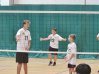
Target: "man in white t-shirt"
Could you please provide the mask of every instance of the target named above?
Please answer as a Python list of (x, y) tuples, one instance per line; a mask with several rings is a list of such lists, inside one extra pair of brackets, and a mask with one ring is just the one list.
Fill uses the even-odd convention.
[[(97, 40), (99, 40), (99, 32), (97, 35)], [(99, 69), (98, 72), (99, 74)]]
[[(49, 52), (50, 51), (57, 52), (59, 48), (59, 41), (65, 41), (67, 40), (61, 37), (61, 36), (57, 34), (57, 32), (56, 28), (53, 28), (52, 30), (52, 34), (51, 34), (46, 38), (42, 38), (39, 40), (50, 40)], [(57, 54), (58, 53), (54, 53), (54, 63), (52, 61), (52, 56), (53, 54), (49, 54), (49, 60), (50, 58), (49, 66), (53, 63), (53, 66), (56, 66)]]
[(67, 51), (67, 55), (65, 57), (65, 61), (68, 62), (69, 74), (73, 74), (74, 73), (74, 69), (76, 66), (76, 52), (77, 48), (75, 42), (74, 43), (75, 38), (76, 38), (74, 34), (69, 35), (69, 38), (68, 39), (70, 43), (68, 44)]
[(28, 30), (30, 23), (30, 21), (28, 20), (24, 20), (23, 23), (23, 28), (19, 29), (16, 35), (17, 46), (17, 50), (18, 52), (16, 54), (16, 62), (18, 63), (17, 68), (17, 74), (20, 74), (21, 69), (22, 65), (24, 66), (24, 70), (25, 74), (27, 74), (27, 69), (28, 57), (28, 53), (20, 52), (21, 51), (28, 51), (30, 47), (31, 42), (31, 38), (30, 31)]

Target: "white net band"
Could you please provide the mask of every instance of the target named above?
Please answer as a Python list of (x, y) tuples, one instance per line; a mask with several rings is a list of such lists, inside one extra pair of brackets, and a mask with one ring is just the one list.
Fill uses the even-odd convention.
[(20, 10), (0, 10), (0, 13), (33, 13), (38, 14), (39, 13), (46, 14), (44, 13), (55, 14), (62, 14), (60, 13), (65, 14), (99, 14), (99, 11), (32, 11)]
[[(11, 50), (0, 50), (0, 52), (19, 52), (32, 53), (48, 53), (46, 54), (53, 53), (62, 54), (66, 54), (68, 52), (57, 52), (45, 51), (23, 51)], [(99, 52), (78, 52), (75, 54), (88, 54), (99, 55)]]

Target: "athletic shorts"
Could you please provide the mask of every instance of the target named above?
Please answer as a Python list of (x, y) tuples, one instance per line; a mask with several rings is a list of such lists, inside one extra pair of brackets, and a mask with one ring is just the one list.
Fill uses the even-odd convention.
[[(50, 47), (49, 46), (49, 51), (54, 52), (58, 52), (58, 49)], [(50, 53), (53, 55), (57, 55), (57, 53)]]
[(28, 53), (18, 52), (16, 54), (16, 62), (19, 63), (28, 63)]
[(77, 65), (68, 64), (68, 68), (75, 68), (76, 66)]

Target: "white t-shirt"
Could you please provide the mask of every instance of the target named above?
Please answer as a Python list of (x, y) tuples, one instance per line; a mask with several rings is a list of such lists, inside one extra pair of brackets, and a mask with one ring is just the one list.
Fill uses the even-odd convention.
[(50, 47), (58, 49), (59, 47), (59, 41), (62, 41), (64, 39), (62, 37), (57, 34), (53, 35), (54, 34), (50, 34), (48, 37), (50, 40)]
[(68, 45), (67, 53), (66, 57), (69, 58), (70, 54), (75, 54), (73, 58), (67, 62), (70, 63), (68, 64), (76, 65), (76, 52), (77, 48), (75, 43), (74, 42), (69, 44)]
[(99, 36), (99, 32), (97, 36), (98, 38)]
[(17, 42), (17, 50), (20, 51), (25, 50), (25, 48), (28, 48), (28, 41), (31, 40), (31, 36), (29, 30), (24, 30), (24, 28), (20, 28), (22, 29), (19, 29), (16, 35), (16, 36), (20, 36), (20, 40), (18, 41)]

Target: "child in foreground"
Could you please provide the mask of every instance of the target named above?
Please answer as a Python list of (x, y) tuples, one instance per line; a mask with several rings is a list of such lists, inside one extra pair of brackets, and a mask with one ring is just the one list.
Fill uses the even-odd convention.
[(76, 70), (76, 74), (91, 74), (91, 69), (90, 65), (86, 64), (79, 64), (76, 68), (75, 72)]
[(76, 52), (77, 48), (75, 42), (76, 36), (74, 34), (70, 34), (72, 35), (69, 35), (68, 40), (70, 43), (68, 44), (67, 51), (67, 55), (65, 57), (65, 61), (68, 62), (69, 74), (75, 74), (76, 60)]

